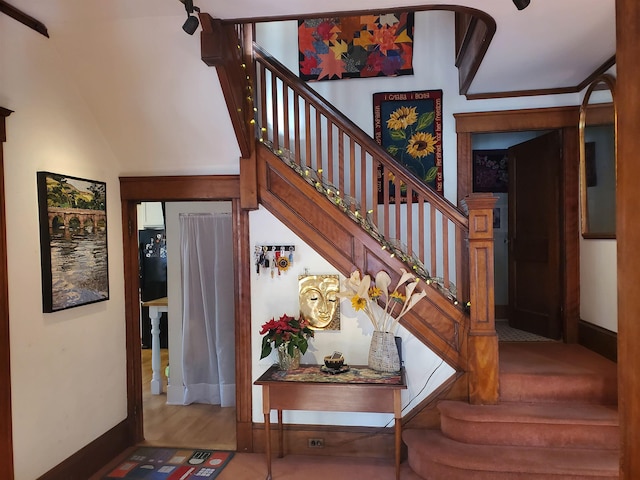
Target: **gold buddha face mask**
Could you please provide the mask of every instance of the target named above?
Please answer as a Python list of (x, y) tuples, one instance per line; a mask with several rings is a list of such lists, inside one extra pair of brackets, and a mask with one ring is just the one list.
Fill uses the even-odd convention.
[(305, 276), (299, 276), (299, 292), (300, 316), (309, 322), (310, 327), (317, 330), (325, 329), (328, 330), (340, 330), (340, 314), (338, 293), (340, 288), (338, 275), (307, 275)]

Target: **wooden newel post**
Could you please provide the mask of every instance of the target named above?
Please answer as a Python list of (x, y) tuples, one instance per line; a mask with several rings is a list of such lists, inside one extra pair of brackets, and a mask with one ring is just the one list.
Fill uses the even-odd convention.
[(467, 347), (468, 365), (469, 401), (473, 404), (497, 404), (499, 395), (498, 366), (498, 340), (495, 329), (494, 282), (494, 250), (493, 227), (493, 209), (497, 198), (489, 194), (471, 194), (462, 201), (464, 207), (468, 210), (469, 228), (470, 322)]

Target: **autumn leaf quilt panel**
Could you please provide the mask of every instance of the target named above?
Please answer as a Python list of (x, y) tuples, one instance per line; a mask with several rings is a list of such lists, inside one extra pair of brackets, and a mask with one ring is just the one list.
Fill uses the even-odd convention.
[(407, 75), (413, 74), (412, 62), (414, 14), (410, 12), (331, 18), (322, 18), (299, 20), (298, 25), (299, 64), (300, 78), (306, 81), (333, 80), (339, 79)]

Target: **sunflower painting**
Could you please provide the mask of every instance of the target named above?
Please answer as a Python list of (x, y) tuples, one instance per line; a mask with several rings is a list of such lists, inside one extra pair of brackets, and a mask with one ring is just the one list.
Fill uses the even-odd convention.
[[(442, 155), (442, 90), (390, 93), (374, 93), (374, 130), (375, 140), (392, 156), (421, 180), (439, 193), (443, 194)], [(384, 172), (379, 172), (378, 191), (379, 202), (382, 203), (385, 185), (389, 188), (389, 201), (394, 204), (397, 196), (393, 178), (385, 178)], [(406, 191), (400, 191), (400, 202), (406, 202)]]

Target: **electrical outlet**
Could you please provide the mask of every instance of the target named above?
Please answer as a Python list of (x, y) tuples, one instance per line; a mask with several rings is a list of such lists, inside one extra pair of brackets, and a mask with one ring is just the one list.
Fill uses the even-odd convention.
[(309, 438), (308, 441), (308, 447), (311, 448), (323, 448), (324, 446), (324, 439), (320, 438)]

